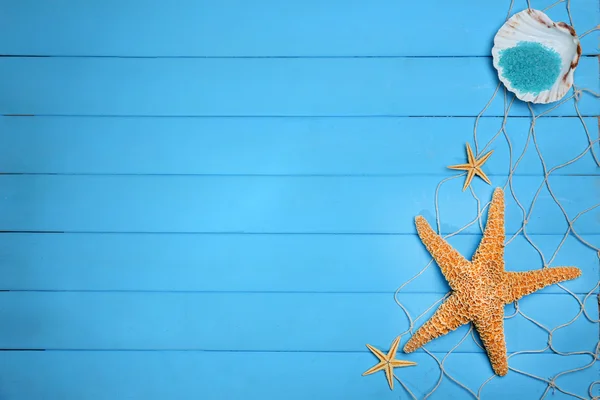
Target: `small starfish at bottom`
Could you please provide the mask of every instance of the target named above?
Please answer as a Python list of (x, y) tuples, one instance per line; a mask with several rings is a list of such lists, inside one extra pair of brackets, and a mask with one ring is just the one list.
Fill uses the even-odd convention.
[(389, 386), (393, 391), (394, 377), (393, 369), (398, 367), (415, 366), (416, 362), (404, 361), (395, 359), (396, 354), (400, 341), (400, 335), (393, 342), (387, 355), (372, 346), (368, 344), (366, 345), (369, 349), (380, 361), (380, 362), (362, 374), (364, 376), (369, 375), (382, 370), (385, 371)]

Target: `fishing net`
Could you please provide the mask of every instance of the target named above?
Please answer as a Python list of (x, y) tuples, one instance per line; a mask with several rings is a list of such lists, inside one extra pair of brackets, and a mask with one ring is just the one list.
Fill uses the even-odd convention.
[[(588, 89), (577, 86), (577, 75), (569, 95), (544, 112), (537, 114), (529, 104), (530, 124), (528, 132), (519, 132), (527, 135), (524, 147), (515, 153), (506, 124), (510, 117), (510, 111), (516, 98), (499, 84), (488, 102), (475, 119), (473, 137), (476, 156), (483, 154), (495, 141), (505, 140), (509, 150), (507, 164), (508, 176), (503, 185), (507, 199), (511, 195), (521, 211), (522, 219), (518, 232), (506, 237), (507, 249), (517, 236), (522, 236), (540, 256), (540, 268), (551, 266), (569, 236), (576, 237), (585, 247), (585, 251), (591, 252), (600, 260), (600, 249), (580, 235), (574, 227), (575, 222), (600, 204), (568, 214), (560, 199), (553, 191), (550, 178), (552, 174), (587, 157), (591, 157), (596, 166), (600, 167), (600, 161), (597, 154), (598, 138), (593, 138), (578, 105), (583, 96), (591, 96), (595, 101), (600, 95)], [(585, 319), (600, 329), (597, 309), (592, 313), (584, 307), (588, 300), (600, 303), (598, 292), (600, 282), (595, 277), (596, 282), (592, 289), (583, 295), (574, 293), (563, 285), (557, 284), (561, 291), (573, 298), (573, 307), (580, 307), (575, 316), (567, 322), (553, 327), (546, 326), (530, 316), (520, 308), (518, 302), (514, 304), (514, 311), (505, 316), (505, 320), (516, 318), (523, 318), (545, 332), (546, 340), (534, 349), (507, 353), (510, 371), (545, 384), (541, 398), (558, 391), (566, 395), (581, 399), (587, 399), (564, 388), (559, 378), (591, 368), (596, 368), (595, 364), (599, 359), (600, 337), (593, 348), (567, 352), (562, 351), (553, 344), (553, 336), (557, 331), (566, 329), (580, 319)], [(559, 165), (550, 166), (546, 163), (538, 138), (536, 122), (557, 108), (572, 105), (581, 124), (581, 132), (568, 132), (569, 136), (580, 134), (585, 136), (586, 145), (577, 156)], [(549, 195), (564, 216), (565, 231), (558, 246), (551, 253), (543, 252), (527, 232), (528, 221), (537, 216), (535, 205), (541, 195)], [(425, 391), (424, 398), (430, 397), (446, 379), (463, 389), (466, 397), (485, 399), (487, 394), (483, 390), (493, 379), (501, 379), (493, 374), (478, 387), (472, 387), (452, 376), (445, 368), (445, 363), (465, 341), (471, 340), (484, 352), (472, 326), (452, 349), (441, 356), (424, 346), (421, 350), (434, 359), (439, 368), (439, 377), (433, 387)], [(564, 357), (589, 356), (589, 362), (572, 369), (566, 369), (550, 377), (538, 376), (528, 371), (513, 367), (515, 359), (550, 352)], [(542, 180), (530, 204), (524, 204), (513, 184), (513, 178), (527, 152), (534, 152), (543, 168)], [(439, 306), (448, 295), (441, 298), (424, 312), (415, 318), (400, 300), (398, 294), (414, 281), (420, 278), (427, 269), (436, 267), (431, 259), (419, 272), (398, 288), (395, 294), (395, 300), (408, 319), (408, 329), (400, 335), (406, 340), (425, 320), (425, 315)], [(504, 114), (501, 127), (487, 143), (480, 143), (478, 136), (478, 127), (480, 119), (493, 102), (504, 100)], [(485, 225), (482, 215), (490, 202), (484, 204), (470, 186), (470, 191), (477, 208), (477, 217), (456, 231), (444, 236), (449, 238), (458, 234), (476, 223), (482, 232)], [(437, 186), (435, 193), (435, 220), (439, 234), (442, 220), (438, 204), (440, 189), (450, 180), (465, 177), (463, 173), (442, 180)], [(577, 30), (571, 14), (570, 0), (560, 0), (542, 11), (559, 6), (563, 7), (570, 23)], [(594, 380), (587, 387), (589, 398), (600, 399), (593, 394), (600, 388), (600, 380)], [(412, 398), (418, 398), (399, 377), (394, 376)], [(513, 14), (514, 0), (510, 4), (507, 19)], [(597, 30), (597, 27), (580, 35), (581, 38)], [(495, 389), (494, 395), (502, 394)], [(528, 0), (527, 7), (533, 7)], [(578, 338), (575, 331), (574, 342)]]

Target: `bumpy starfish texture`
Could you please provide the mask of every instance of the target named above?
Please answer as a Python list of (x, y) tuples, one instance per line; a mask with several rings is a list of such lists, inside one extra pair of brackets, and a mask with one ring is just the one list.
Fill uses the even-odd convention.
[(488, 219), (482, 240), (471, 261), (467, 260), (434, 231), (422, 216), (416, 218), (417, 231), (422, 241), (437, 263), (452, 289), (451, 294), (428, 321), (419, 329), (405, 345), (404, 351), (408, 353), (412, 352), (434, 339), (450, 332), (465, 324), (472, 322), (478, 332), (495, 373), (501, 377), (508, 373), (507, 352), (503, 324), (504, 306), (547, 286), (576, 278), (581, 275), (581, 271), (574, 267), (559, 267), (521, 272), (506, 272), (504, 262), (504, 195), (502, 189), (496, 188), (488, 213)]
[(364, 376), (369, 375), (382, 370), (385, 371), (386, 377), (391, 390), (393, 390), (394, 378), (393, 368), (402, 367), (417, 365), (415, 362), (405, 361), (395, 359), (396, 354), (400, 341), (400, 337), (397, 337), (393, 342), (387, 355), (372, 346), (368, 344), (366, 345), (373, 354), (378, 358), (380, 362), (362, 374)]
[(476, 159), (473, 153), (469, 144), (467, 143), (466, 145), (468, 162), (465, 164), (461, 164), (449, 166), (448, 168), (458, 170), (462, 170), (467, 171), (467, 176), (463, 188), (463, 192), (470, 185), (474, 176), (477, 175), (483, 179), (486, 183), (491, 184), (491, 182), (482, 169), (483, 164), (487, 161), (490, 156), (492, 155), (493, 151), (488, 152), (480, 158)]

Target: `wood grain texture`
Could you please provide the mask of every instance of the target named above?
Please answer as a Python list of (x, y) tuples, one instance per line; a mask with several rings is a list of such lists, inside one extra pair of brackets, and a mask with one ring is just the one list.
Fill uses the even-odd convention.
[[(176, 7), (164, 0), (150, 2), (138, 0), (123, 3), (117, 0), (95, 0), (91, 1), (63, 0), (47, 3), (31, 0), (22, 0), (10, 4), (0, 17), (0, 54), (152, 57), (160, 56), (177, 57), (262, 57), (417, 56), (491, 56), (490, 44), (496, 31), (502, 26), (509, 10), (510, 1), (487, 2), (484, 7), (478, 0), (459, 0), (455, 1), (433, 0), (423, 3), (392, 0), (361, 0), (294, 1), (262, 0), (249, 2), (242, 0), (179, 0)], [(597, 2), (593, 0), (576, 0), (570, 6), (575, 26), (579, 34), (597, 25), (600, 15)], [(564, 3), (546, 11), (554, 21), (568, 21)], [(598, 54), (598, 42), (592, 35), (582, 41), (583, 54)], [(541, 10), (552, 4), (554, 0), (536, 0), (532, 5)], [(528, 6), (524, 0), (514, 2), (513, 14)]]
[[(289, 175), (452, 175), (447, 166), (464, 162), (466, 158), (465, 143), (470, 143), (474, 148), (473, 132), (475, 125), (473, 118), (327, 118), (309, 117), (287, 118), (203, 118), (9, 117), (0, 117), (0, 170), (5, 173), (70, 174)], [(558, 166), (578, 156), (590, 143), (583, 124), (587, 127), (593, 141), (597, 118), (569, 118), (540, 118), (536, 124), (536, 139), (548, 167)], [(512, 147), (514, 164), (523, 151), (528, 148), (515, 171), (515, 175), (543, 174), (542, 166), (529, 137), (530, 120), (525, 118), (481, 118), (477, 125), (479, 150), (501, 130), (503, 122)], [(511, 147), (501, 132), (489, 149), (495, 151), (483, 168), (489, 176), (507, 174)], [(564, 168), (555, 171), (552, 175), (598, 175), (599, 171), (590, 152), (583, 158)], [(593, 151), (600, 155), (600, 145), (596, 144)]]
[[(471, 116), (477, 116), (491, 97), (497, 85), (497, 75), (489, 58), (447, 58), (431, 58), (235, 59), (179, 58), (175, 59), (121, 58), (0, 58), (0, 75), (7, 77), (0, 82), (0, 114), (68, 115), (170, 116)], [(596, 58), (581, 58), (574, 77), (576, 85), (600, 92), (598, 76), (599, 66)], [(585, 93), (578, 105), (584, 116), (600, 116), (600, 106), (594, 97)], [(577, 116), (573, 104), (566, 104), (548, 113), (554, 116)], [(530, 111), (524, 103), (518, 102), (513, 107), (511, 116), (530, 116)], [(485, 115), (504, 116), (504, 105), (497, 100), (490, 107)], [(553, 105), (534, 105), (534, 110), (538, 113), (549, 110)]]

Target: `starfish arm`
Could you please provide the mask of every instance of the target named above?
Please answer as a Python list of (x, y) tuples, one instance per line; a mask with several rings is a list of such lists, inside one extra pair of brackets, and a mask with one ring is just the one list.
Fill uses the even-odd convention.
[(577, 278), (581, 275), (581, 270), (575, 267), (554, 267), (522, 272), (506, 272), (506, 286), (507, 288), (505, 301), (507, 304), (518, 300), (527, 295), (535, 292), (547, 286), (569, 280)]
[(399, 344), (400, 340), (400, 336), (398, 336), (392, 343), (388, 352), (386, 359), (391, 360), (393, 360), (395, 357)]
[(503, 322), (504, 322), (504, 312), (502, 304), (496, 304), (498, 306), (481, 313), (474, 319), (474, 324), (488, 355), (490, 362), (495, 373), (500, 376), (506, 375), (508, 371), (507, 353)]
[(426, 248), (432, 256), (440, 268), (443, 274), (446, 278), (450, 286), (454, 289), (453, 285), (462, 270), (470, 265), (469, 261), (464, 258), (459, 252), (454, 249), (440, 236), (436, 233), (422, 216), (416, 217), (416, 226), (418, 234)]
[(473, 168), (473, 166), (469, 164), (457, 164), (459, 165), (454, 165), (448, 166), (449, 169), (460, 170), (469, 170)]
[(470, 319), (465, 306), (457, 295), (451, 295), (438, 309), (431, 318), (422, 326), (418, 330), (404, 346), (404, 351), (408, 353), (412, 352), (426, 344), (434, 339), (454, 330), (470, 321)]
[(504, 242), (505, 238), (504, 217), (504, 212), (505, 208), (504, 197), (502, 189), (497, 188), (494, 192), (491, 204), (489, 208), (486, 226), (482, 240), (471, 261), (476, 265), (484, 263), (486, 268), (499, 272), (504, 269)]
[(487, 153), (479, 159), (477, 160), (476, 165), (477, 167), (481, 167), (490, 157), (492, 155), (493, 151), (490, 151)]
[(391, 364), (386, 364), (386, 366), (385, 370), (386, 376), (390, 389), (393, 390), (394, 382), (394, 375), (393, 368)]
[(470, 185), (475, 174), (475, 170), (474, 169), (470, 169), (467, 174), (467, 176), (462, 190), (465, 191), (469, 186)]
[(374, 373), (385, 369), (387, 364), (387, 363), (382, 361), (363, 373), (362, 375), (364, 376), (369, 375)]
[(389, 363), (394, 367), (404, 367), (417, 365), (417, 363), (416, 362), (400, 360), (393, 360)]
[(468, 142), (466, 145), (467, 152), (468, 162), (471, 166), (474, 166), (476, 162), (476, 160), (469, 144)]
[(475, 173), (482, 179), (487, 183), (491, 185), (491, 182), (487, 176), (480, 167), (476, 167), (475, 169)]

